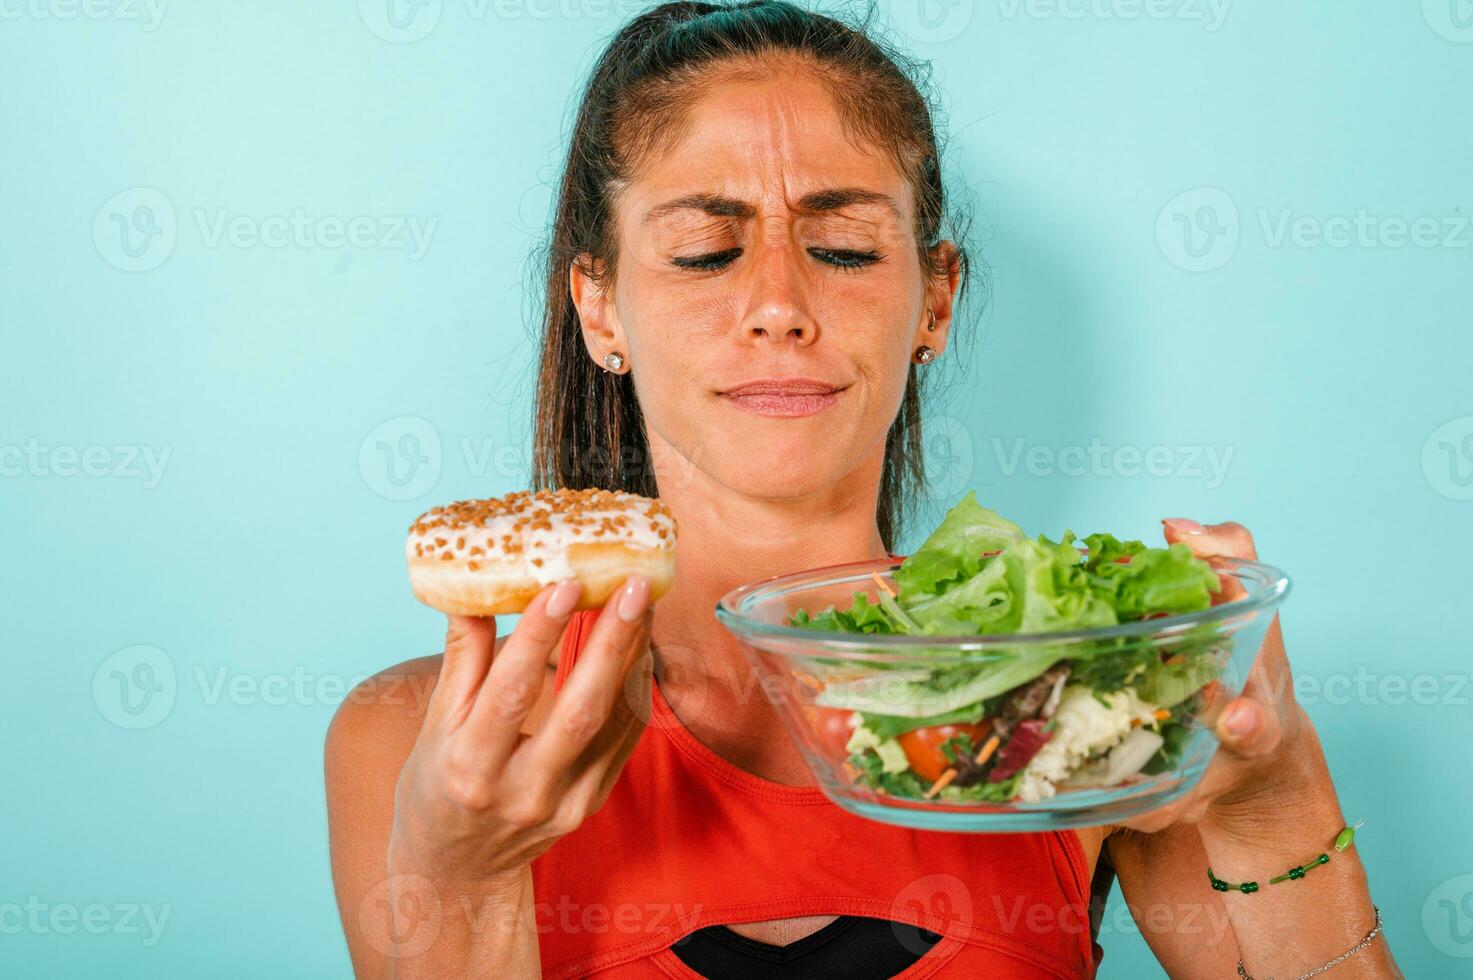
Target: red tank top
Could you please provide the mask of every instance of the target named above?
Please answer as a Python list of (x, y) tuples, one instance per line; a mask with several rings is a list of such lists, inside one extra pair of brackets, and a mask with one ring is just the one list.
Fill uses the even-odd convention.
[[(685, 935), (704, 926), (800, 916), (859, 915), (903, 922), (941, 934), (943, 938), (899, 976), (911, 980), (949, 977), (1092, 978), (1096, 960), (1088, 923), (1089, 880), (1086, 856), (1074, 831), (1027, 834), (974, 834), (910, 830), (861, 819), (832, 804), (817, 787), (792, 787), (759, 778), (723, 760), (685, 729), (654, 685), (650, 721), (605, 806), (532, 863), (538, 935), (545, 978), (700, 980), (668, 947)], [(599, 612), (575, 613), (564, 639), (555, 683), (560, 688)]]

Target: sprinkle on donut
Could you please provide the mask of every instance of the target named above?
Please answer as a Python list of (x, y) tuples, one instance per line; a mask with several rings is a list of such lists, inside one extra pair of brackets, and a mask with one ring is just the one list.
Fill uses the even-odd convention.
[(518, 491), (499, 498), (460, 501), (431, 509), (419, 517), (410, 528), (406, 551), (411, 558), (447, 561), (477, 559), (489, 562), (526, 561), (537, 570), (536, 578), (553, 577), (566, 571), (559, 556), (569, 545), (581, 541), (622, 542), (641, 548), (668, 550), (675, 546), (676, 526), (667, 508), (658, 500), (619, 491), (586, 489)]

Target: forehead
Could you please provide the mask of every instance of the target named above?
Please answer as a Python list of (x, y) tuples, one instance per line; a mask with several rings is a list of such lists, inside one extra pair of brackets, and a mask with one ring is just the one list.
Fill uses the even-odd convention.
[[(668, 199), (695, 192), (718, 194), (766, 207), (794, 206), (807, 195), (836, 188), (857, 189), (888, 197), (902, 220), (910, 220), (910, 188), (888, 151), (863, 142), (848, 132), (827, 84), (810, 71), (787, 69), (756, 79), (743, 78), (717, 82), (690, 109), (681, 123), (681, 133), (671, 146), (646, 163), (630, 189), (636, 191), (634, 220), (639, 220)], [(882, 210), (883, 204), (861, 203), (850, 206), (855, 210)]]

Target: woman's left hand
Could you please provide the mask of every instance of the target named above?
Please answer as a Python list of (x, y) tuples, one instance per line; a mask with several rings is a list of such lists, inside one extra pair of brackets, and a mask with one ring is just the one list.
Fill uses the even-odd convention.
[[(1224, 832), (1261, 833), (1266, 812), (1289, 798), (1305, 802), (1321, 795), (1314, 791), (1321, 788), (1333, 795), (1324, 761), (1308, 717), (1295, 700), (1292, 679), (1276, 615), (1240, 695), (1221, 707), (1214, 730), (1222, 745), (1195, 790), (1183, 799), (1124, 823), (1127, 828), (1149, 833), (1182, 823), (1207, 823)], [(1204, 526), (1188, 519), (1169, 519), (1163, 522), (1167, 542), (1185, 542), (1197, 556), (1210, 560), (1218, 557), (1257, 558), (1251, 533), (1236, 521)]]

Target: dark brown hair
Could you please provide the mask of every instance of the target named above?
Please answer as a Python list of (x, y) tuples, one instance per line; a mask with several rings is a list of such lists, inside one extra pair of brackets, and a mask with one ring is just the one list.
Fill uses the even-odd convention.
[[(618, 191), (637, 175), (641, 161), (679, 138), (683, 116), (713, 83), (749, 75), (774, 56), (797, 57), (829, 85), (851, 137), (888, 151), (914, 190), (916, 235), (922, 268), (930, 278), (946, 276), (945, 255), (930, 249), (945, 236), (955, 242), (963, 295), (972, 273), (962, 217), (948, 212), (932, 106), (922, 92), (930, 73), (872, 34), (873, 9), (856, 26), (779, 0), (715, 3), (678, 1), (658, 6), (632, 20), (613, 39), (596, 64), (578, 106), (544, 257), (537, 264), (546, 287), (533, 432), (533, 480), (536, 487), (604, 487), (653, 496), (657, 493), (641, 411), (630, 375), (606, 372), (588, 356), (567, 281), (571, 265), (586, 253), (594, 261), (583, 270), (611, 283), (618, 265), (615, 211)], [(921, 434), (921, 382), (925, 372), (912, 365), (899, 412), (888, 434), (876, 515), (881, 538), (892, 551), (924, 480)]]

